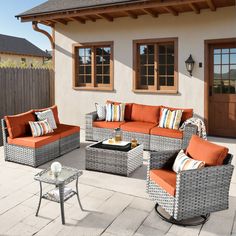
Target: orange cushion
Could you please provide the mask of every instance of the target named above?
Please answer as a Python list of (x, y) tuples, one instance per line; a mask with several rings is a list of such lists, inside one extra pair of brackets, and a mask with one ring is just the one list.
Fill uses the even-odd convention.
[[(125, 111), (124, 118), (126, 121), (130, 121), (131, 119), (131, 115), (133, 103), (125, 103)], [(107, 103), (111, 103), (116, 105), (117, 104), (121, 104), (121, 102), (117, 102), (109, 100), (107, 100)]]
[(175, 108), (164, 106), (162, 106), (162, 108), (166, 108), (172, 111), (175, 110), (183, 110), (181, 121), (182, 122), (183, 122), (192, 117), (193, 115), (193, 109), (187, 108)]
[(8, 137), (8, 143), (14, 145), (23, 146), (33, 148), (38, 148), (42, 146), (46, 145), (60, 139), (60, 136), (56, 134), (52, 133), (54, 134), (44, 135), (46, 136), (34, 137), (30, 136), (24, 137), (13, 138)]
[(4, 119), (5, 119), (8, 130), (9, 136), (11, 138), (16, 138), (22, 136), (26, 136), (31, 134), (31, 130), (30, 128), (29, 121), (36, 121), (36, 117), (34, 114), (33, 110), (30, 111), (16, 115), (9, 116), (5, 116)]
[(160, 111), (160, 107), (158, 106), (153, 106), (138, 104), (133, 104), (132, 108), (131, 119), (132, 121), (136, 121), (147, 122), (158, 124), (159, 120)]
[(226, 157), (228, 153), (228, 148), (218, 145), (214, 144), (202, 139), (196, 135), (193, 135), (190, 141), (186, 151), (186, 154), (190, 157), (196, 160), (204, 161), (208, 166), (222, 165), (224, 160)]
[(63, 138), (79, 132), (80, 132), (80, 127), (78, 126), (74, 126), (63, 124), (58, 124), (57, 130), (56, 128), (54, 131), (54, 133), (60, 135), (60, 138)]
[(176, 188), (176, 174), (174, 171), (170, 170), (160, 169), (156, 169), (158, 170), (150, 170), (150, 179), (153, 181), (167, 192), (170, 194), (170, 195), (175, 196)]
[(38, 112), (43, 111), (49, 109), (51, 109), (54, 115), (55, 120), (57, 124), (60, 124), (58, 113), (57, 105), (53, 105), (53, 106), (46, 108), (38, 109), (34, 109), (34, 112)]
[(143, 122), (133, 121), (131, 122), (127, 122), (121, 125), (121, 129), (125, 131), (131, 132), (135, 132), (140, 133), (150, 134), (150, 130), (157, 125), (153, 123)]
[(155, 127), (151, 129), (150, 133), (151, 135), (155, 135), (167, 137), (181, 139), (183, 138), (183, 131), (171, 129), (156, 127)]
[(93, 127), (102, 128), (106, 128), (111, 129), (120, 128), (121, 125), (125, 123), (126, 122), (115, 122), (99, 121), (94, 121), (93, 123)]

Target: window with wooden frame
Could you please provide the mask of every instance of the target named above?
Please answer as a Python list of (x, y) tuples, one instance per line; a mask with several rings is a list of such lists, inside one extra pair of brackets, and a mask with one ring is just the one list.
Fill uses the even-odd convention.
[(178, 75), (178, 57), (177, 53), (178, 47), (178, 38), (168, 38), (166, 39), (159, 39), (137, 40), (133, 41), (133, 50), (134, 59), (133, 57), (134, 66), (133, 89), (134, 92), (161, 93), (177, 93)]
[(113, 42), (104, 42), (100, 43), (93, 43), (73, 44), (73, 69), (74, 73), (73, 78), (73, 88), (81, 90), (113, 90)]

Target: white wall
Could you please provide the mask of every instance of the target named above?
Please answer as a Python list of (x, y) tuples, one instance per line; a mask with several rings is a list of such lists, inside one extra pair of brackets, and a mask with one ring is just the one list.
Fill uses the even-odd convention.
[[(165, 105), (183, 107), (190, 107), (194, 108), (195, 113), (202, 117), (204, 116), (204, 40), (208, 39), (227, 38), (236, 37), (236, 16), (234, 7), (217, 9), (216, 13), (209, 10), (202, 11), (199, 15), (193, 13), (185, 13), (178, 16), (173, 16), (170, 14), (160, 15), (157, 19), (150, 16), (142, 16), (135, 20), (127, 17), (116, 19), (112, 22), (108, 22), (104, 20), (99, 20), (96, 22), (88, 22), (84, 25), (76, 22), (72, 22), (67, 25), (57, 24), (55, 33), (56, 45), (56, 62), (55, 66), (56, 76), (56, 104), (58, 105), (60, 118), (62, 122), (84, 126), (85, 116), (86, 113), (94, 110), (94, 102), (103, 103), (108, 99), (120, 101), (159, 105)], [(132, 92), (132, 63), (133, 59), (132, 50), (132, 40), (138, 39), (161, 38), (167, 37), (178, 37), (179, 84), (178, 94), (174, 95), (148, 94), (136, 94)], [(98, 41), (114, 41), (114, 92), (80, 91), (76, 91), (72, 89), (72, 44), (76, 42), (95, 42)], [(184, 62), (188, 57), (190, 52), (196, 62), (192, 78), (189, 77)], [(202, 68), (197, 67), (199, 62), (203, 63)]]

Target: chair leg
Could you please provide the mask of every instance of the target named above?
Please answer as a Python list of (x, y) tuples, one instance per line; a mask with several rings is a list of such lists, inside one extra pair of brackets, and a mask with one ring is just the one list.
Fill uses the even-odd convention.
[(160, 218), (169, 223), (181, 226), (195, 226), (203, 224), (208, 221), (210, 214), (203, 215), (196, 217), (190, 219), (182, 220), (179, 221), (175, 219), (167, 213), (163, 214), (160, 210), (161, 207), (160, 207), (158, 203), (156, 203), (155, 208), (155, 209), (157, 213), (160, 217)]

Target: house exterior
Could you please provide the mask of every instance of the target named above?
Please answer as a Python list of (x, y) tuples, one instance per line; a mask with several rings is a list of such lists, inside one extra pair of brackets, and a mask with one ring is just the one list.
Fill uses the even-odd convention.
[[(80, 1), (70, 0), (65, 1), (51, 0), (17, 16), (23, 21), (32, 21), (34, 26), (40, 23), (53, 27), (53, 35), (49, 35), (41, 30), (51, 41), (54, 51), (55, 75), (55, 99), (58, 106), (62, 122), (74, 123), (85, 127), (85, 114), (96, 109), (93, 103), (104, 103), (107, 99), (116, 101), (140, 103), (154, 105), (164, 105), (183, 108), (193, 108), (196, 115), (205, 120), (210, 135), (216, 135), (230, 137), (236, 137), (236, 11), (234, 0), (185, 0), (147, 1), (137, 0), (133, 1), (123, 0)], [(189, 58), (190, 54), (195, 62), (191, 77), (187, 70), (185, 61)]]
[(23, 38), (15, 37), (7, 35), (0, 34), (0, 63), (5, 63), (3, 62), (10, 63), (16, 65), (26, 64), (29, 68), (30, 66), (35, 64), (39, 66), (42, 66), (45, 62), (46, 61), (52, 57), (47, 53), (36, 46), (27, 40)]

